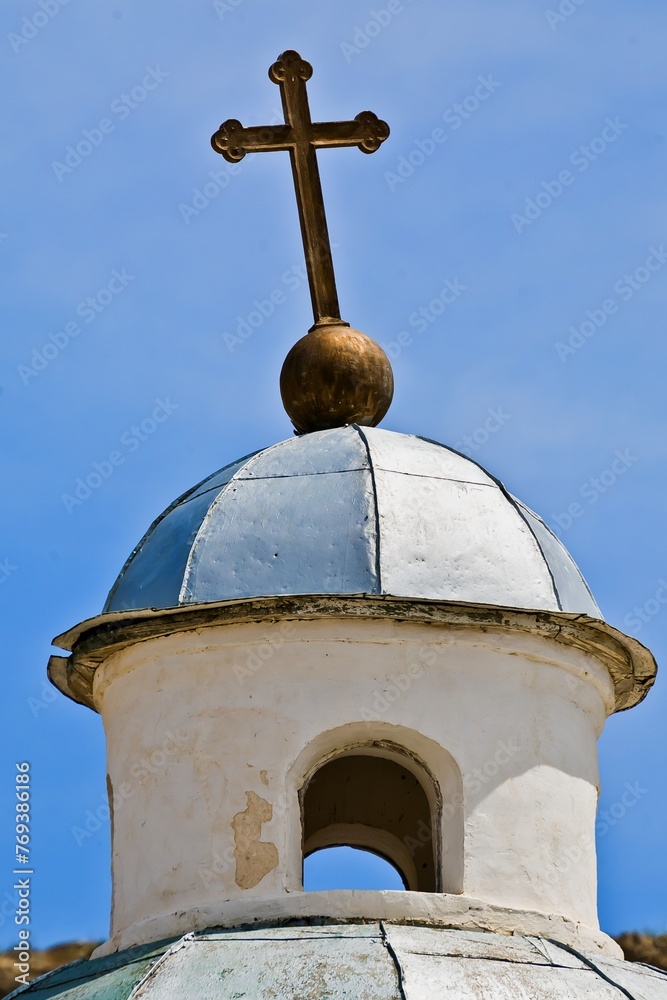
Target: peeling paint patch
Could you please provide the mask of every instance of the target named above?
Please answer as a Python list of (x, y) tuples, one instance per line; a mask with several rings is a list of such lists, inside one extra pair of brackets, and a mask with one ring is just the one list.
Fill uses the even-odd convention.
[(234, 831), (236, 868), (235, 882), (240, 888), (247, 889), (256, 886), (266, 875), (277, 867), (279, 859), (277, 848), (273, 843), (260, 841), (262, 824), (271, 820), (273, 813), (272, 805), (252, 791), (246, 792), (247, 806), (245, 810), (236, 814), (230, 823)]
[(267, 787), (269, 783), (268, 779), (268, 775), (266, 770), (261, 770), (260, 773), (260, 778), (262, 782)]

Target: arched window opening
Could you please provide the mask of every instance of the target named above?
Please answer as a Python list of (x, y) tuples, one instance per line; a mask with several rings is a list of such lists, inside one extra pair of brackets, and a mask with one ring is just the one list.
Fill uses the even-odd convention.
[(304, 859), (304, 891), (317, 891), (343, 889), (391, 890), (402, 890), (406, 888), (402, 874), (389, 860), (371, 851), (349, 847), (330, 847), (316, 850)]
[(304, 857), (327, 847), (347, 847), (365, 850), (387, 860), (400, 874), (404, 886), (411, 891), (439, 892), (437, 828), (439, 817), (433, 814), (438, 797), (434, 786), (428, 796), (422, 781), (432, 783), (426, 771), (401, 752), (389, 752), (385, 745), (373, 744), (366, 747), (357, 747), (323, 764), (311, 777), (302, 794), (303, 848)]

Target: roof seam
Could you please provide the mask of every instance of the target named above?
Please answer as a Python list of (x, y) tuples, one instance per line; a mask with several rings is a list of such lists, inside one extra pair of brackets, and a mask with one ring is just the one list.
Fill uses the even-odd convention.
[(460, 457), (474, 465), (486, 476), (490, 479), (497, 485), (502, 486), (499, 480), (494, 476), (483, 466), (472, 457), (450, 446), (429, 438), (422, 435), (406, 435), (436, 446)]
[(457, 482), (468, 485), (473, 485), (488, 488), (496, 488), (496, 483), (483, 483), (470, 480), (459, 479), (451, 476), (441, 476), (422, 473), (416, 473), (401, 471), (394, 469), (386, 468), (382, 466), (378, 466), (377, 471), (387, 472), (408, 477), (428, 479), (449, 482)]
[(515, 498), (517, 504), (522, 508), (530, 513), (541, 522), (548, 534), (563, 548), (570, 557), (571, 562), (578, 575), (580, 581), (583, 585), (596, 609), (600, 611), (597, 602), (585, 577), (580, 569), (578, 564), (563, 544), (560, 539), (545, 521), (522, 501), (517, 498)]
[(204, 528), (208, 523), (213, 510), (227, 493), (232, 483), (236, 482), (241, 471), (247, 467), (254, 459), (258, 460), (260, 456), (276, 449), (288, 442), (280, 442), (268, 448), (255, 453), (249, 459), (247, 463), (243, 464), (231, 478), (222, 487), (208, 508), (196, 533), (186, 560), (183, 577), (178, 596), (178, 605), (183, 604), (189, 584), (193, 558), (194, 553)]
[[(573, 967), (565, 964), (558, 964), (552, 961), (546, 961), (540, 962), (536, 960), (532, 961), (514, 956), (505, 958), (499, 955), (481, 955), (469, 956), (453, 953), (445, 953), (441, 951), (418, 951), (411, 949), (407, 952), (411, 955), (417, 955), (427, 957), (439, 957), (464, 961), (468, 961), (470, 957), (475, 961), (485, 962), (485, 961), (503, 964), (510, 964), (516, 966), (529, 966), (533, 968), (542, 968), (565, 969), (569, 970)], [(587, 971), (583, 969), (579, 971)]]
[(193, 934), (186, 934), (165, 951), (135, 985), (128, 996), (128, 1000), (133, 1000), (140, 997), (143, 992), (143, 988), (155, 975), (162, 965), (166, 963), (173, 954), (185, 947), (192, 942)]
[(554, 574), (546, 554), (541, 544), (528, 519), (521, 509), (521, 504), (507, 491), (504, 492), (524, 522), (527, 526), (530, 533), (534, 540), (541, 555), (550, 577), (554, 594), (559, 610), (563, 610), (563, 607)]
[(606, 974), (596, 963), (573, 947), (556, 940), (548, 939), (559, 948), (575, 956), (593, 971), (602, 979), (621, 993), (629, 1000), (637, 1000), (636, 996), (619, 983)]
[(382, 940), (380, 933), (374, 934), (357, 934), (353, 935), (343, 934), (326, 934), (283, 937), (263, 936), (265, 937), (254, 936), (240, 937), (238, 930), (232, 929), (229, 936), (216, 932), (208, 935), (208, 928), (201, 931), (194, 932), (194, 943), (201, 943), (205, 944), (211, 941), (232, 942), (247, 941), (251, 943), (279, 942), (296, 943), (316, 941), (369, 941), (374, 942)]
[(393, 946), (388, 934), (384, 920), (379, 920), (379, 926), (383, 944), (393, 963), (397, 979), (397, 985), (401, 1000), (407, 1000), (404, 983), (404, 974), (402, 965), (398, 955)]
[(356, 468), (332, 470), (328, 470), (320, 472), (310, 472), (287, 474), (283, 474), (268, 476), (236, 476), (234, 480), (247, 482), (262, 481), (267, 481), (273, 479), (289, 479), (304, 478), (327, 475), (336, 475), (351, 472), (364, 472), (368, 470), (365, 466)]
[(359, 425), (353, 424), (357, 432), (365, 447), (367, 455), (373, 495), (373, 504), (375, 516), (376, 529), (375, 536), (375, 566), (377, 582), (377, 587), (379, 595), (383, 593), (381, 569), (381, 551), (380, 520), (377, 487), (375, 475), (375, 470), (371, 453), (369, 441)]

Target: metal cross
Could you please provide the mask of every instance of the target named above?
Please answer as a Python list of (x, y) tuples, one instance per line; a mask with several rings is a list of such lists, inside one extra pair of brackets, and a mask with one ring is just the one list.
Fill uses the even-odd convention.
[(239, 120), (229, 119), (211, 137), (212, 148), (230, 162), (239, 162), (248, 152), (289, 151), (291, 161), (314, 315), (315, 325), (341, 321), (327, 224), (316, 153), (317, 148), (357, 146), (364, 153), (373, 153), (389, 135), (389, 126), (372, 112), (362, 111), (353, 121), (318, 123), (311, 122), (306, 83), (312, 75), (312, 66), (295, 51), (289, 50), (282, 54), (269, 70), (269, 78), (280, 87), (285, 124), (244, 128)]

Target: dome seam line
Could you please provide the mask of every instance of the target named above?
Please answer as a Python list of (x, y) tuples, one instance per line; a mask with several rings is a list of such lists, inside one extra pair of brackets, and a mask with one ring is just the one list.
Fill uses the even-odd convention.
[(481, 470), (500, 490), (525, 525), (546, 567), (558, 609), (563, 612), (563, 607), (551, 566), (541, 545), (528, 520), (522, 512), (519, 505), (501, 480), (487, 470), (477, 461), (454, 448), (445, 445), (432, 439), (417, 435), (420, 439), (457, 454), (471, 462)]
[(209, 506), (205, 514), (194, 538), (187, 557), (182, 580), (178, 596), (178, 605), (184, 605), (190, 583), (190, 579), (194, 561), (194, 554), (205, 526), (209, 521), (212, 511), (226, 494), (232, 483), (236, 482), (240, 473), (257, 458), (258, 462), (260, 457), (288, 442), (280, 442), (253, 454), (222, 487)]
[(269, 476), (251, 476), (245, 477), (241, 476), (235, 477), (235, 481), (251, 482), (262, 481), (267, 481), (273, 479), (298, 479), (318, 476), (335, 475), (343, 474), (353, 472), (364, 472), (368, 471), (367, 467), (360, 467), (356, 468), (328, 470), (319, 472), (300, 473), (294, 474), (289, 473)]
[(404, 984), (404, 972), (399, 957), (394, 948), (388, 934), (384, 920), (379, 920), (379, 926), (382, 942), (393, 963), (396, 973), (398, 990), (401, 1000), (408, 1000)]
[[(590, 587), (579, 566), (570, 553), (566, 550), (569, 556), (580, 581), (588, 594), (594, 606), (599, 610), (596, 599)], [(548, 534), (552, 536), (555, 541), (564, 548), (565, 547), (559, 538), (553, 531), (547, 522), (542, 519), (536, 512), (532, 511), (534, 516), (541, 521)], [(524, 510), (530, 511), (526, 504), (517, 498), (514, 498), (518, 506)]]
[(507, 490), (503, 490), (517, 512), (526, 525), (541, 555), (550, 577), (554, 594), (559, 610), (563, 611), (563, 606), (551, 565), (543, 548), (528, 519), (523, 512), (520, 505)]
[(144, 973), (139, 980), (134, 985), (127, 999), (132, 1000), (139, 997), (144, 991), (144, 987), (160, 972), (163, 966), (167, 964), (172, 955), (186, 947), (191, 943), (193, 936), (191, 932), (180, 936), (178, 940), (173, 943)]
[(375, 534), (376, 538), (375, 551), (375, 561), (376, 583), (378, 596), (383, 594), (381, 565), (381, 553), (380, 520), (378, 500), (378, 494), (375, 473), (375, 469), (368, 439), (361, 427), (355, 424), (354, 426), (359, 436), (365, 447), (367, 456), (373, 496), (373, 505), (375, 517)]
[(621, 993), (629, 1000), (637, 1000), (636, 996), (619, 983), (606, 974), (596, 963), (573, 947), (554, 939), (549, 940), (559, 948), (571, 954), (577, 958), (592, 970), (602, 979)]
[(408, 477), (435, 480), (445, 482), (449, 482), (460, 483), (466, 485), (472, 485), (492, 489), (496, 488), (495, 483), (482, 483), (474, 481), (464, 480), (448, 476), (440, 476), (423, 473), (414, 473), (378, 466), (378, 471), (407, 476)]

